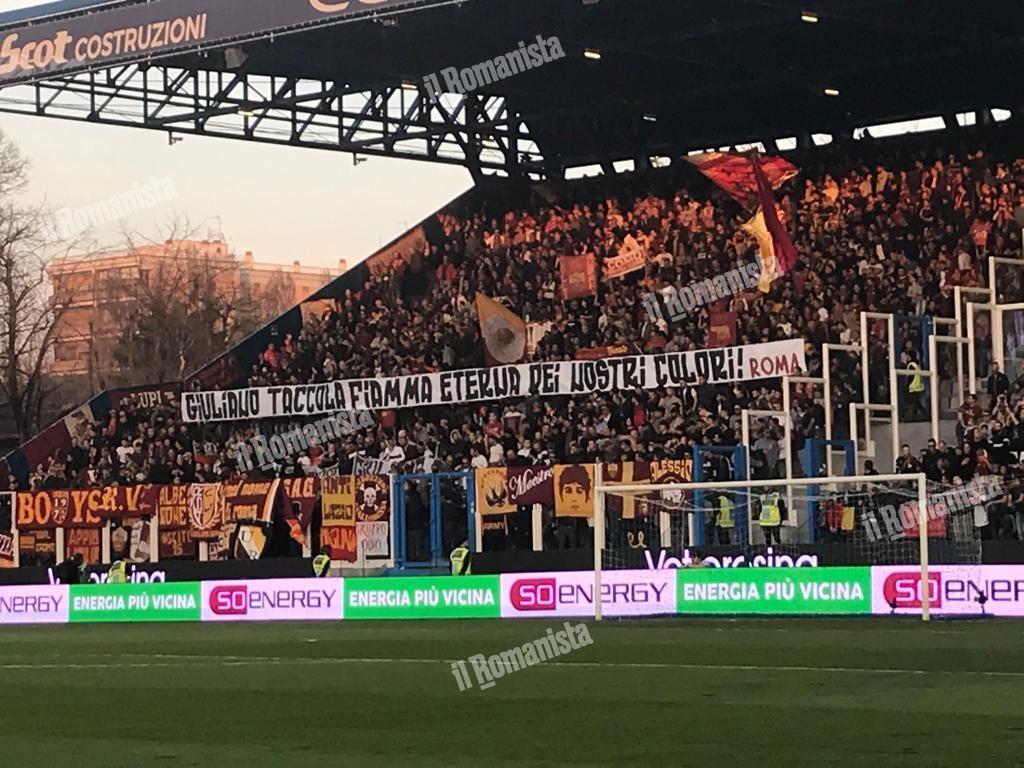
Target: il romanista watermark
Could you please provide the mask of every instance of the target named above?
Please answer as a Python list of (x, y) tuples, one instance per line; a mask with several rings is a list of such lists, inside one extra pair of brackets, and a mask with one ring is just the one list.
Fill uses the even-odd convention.
[(436, 73), (426, 75), (423, 80), (428, 100), (437, 102), (443, 92), (464, 95), (506, 79), (565, 57), (565, 52), (558, 37), (543, 38), (539, 33), (531, 44), (520, 41), (516, 49), (496, 57), (465, 68), (447, 67)]
[(564, 621), (563, 628), (558, 631), (548, 628), (545, 636), (491, 656), (477, 654), (465, 660), (451, 662), (451, 672), (461, 691), (474, 687), (468, 671), (472, 667), (476, 683), (482, 691), (494, 686), (497, 680), (512, 673), (570, 653), (592, 644), (593, 640), (585, 623), (574, 625)]
[(131, 189), (87, 205), (75, 208), (60, 208), (42, 222), (42, 233), (47, 243), (54, 243), (73, 240), (85, 234), (95, 227), (112, 223), (135, 214), (177, 199), (179, 195), (172, 179), (151, 177), (144, 183), (135, 183)]
[[(975, 508), (1002, 497), (1005, 491), (1000, 476), (979, 477), (966, 484), (956, 485), (940, 493), (931, 495), (927, 498), (926, 513), (928, 523), (959, 513), (971, 511)], [(906, 532), (917, 529), (919, 520), (918, 505), (914, 500), (897, 505), (891, 504), (879, 507), (876, 515), (868, 511), (863, 515), (862, 520), (868, 540), (874, 543), (887, 540), (894, 542), (909, 538)]]
[(641, 296), (641, 300), (651, 320), (655, 322), (666, 321), (666, 317), (662, 310), (662, 304), (666, 310), (668, 323), (675, 323), (695, 309), (758, 287), (762, 271), (761, 263), (756, 261), (690, 285), (679, 288), (668, 286), (660, 291), (646, 293)]
[(374, 423), (372, 416), (366, 411), (353, 412), (339, 412), (317, 421), (271, 436), (256, 435), (230, 449), (241, 473), (250, 472), (257, 467), (262, 470), (269, 470), (288, 457), (308, 450), (312, 447), (323, 445), (364, 428), (372, 427)]

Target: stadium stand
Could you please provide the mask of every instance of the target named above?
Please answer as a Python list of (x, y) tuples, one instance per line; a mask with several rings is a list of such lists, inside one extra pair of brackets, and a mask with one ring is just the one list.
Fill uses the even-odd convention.
[[(579, 182), (561, 190), (480, 191), (439, 212), (420, 250), (374, 273), (354, 271), (317, 295), (338, 298), (334, 309), (307, 315), (299, 333), (275, 337), (273, 324), (263, 331), (270, 339), (239, 385), (289, 384), (483, 366), (485, 361), (473, 301), (477, 291), (497, 298), (527, 322), (552, 324), (533, 352), (533, 360), (570, 360), (584, 349), (625, 347), (633, 353), (706, 347), (708, 311), (695, 311), (671, 323), (652, 320), (641, 301), (642, 294), (722, 274), (753, 258), (754, 241), (738, 229), (740, 208), (683, 162), (672, 169), (618, 179)], [(736, 311), (738, 344), (803, 336), (808, 344), (809, 375), (821, 374), (821, 344), (857, 341), (859, 311), (952, 316), (952, 287), (983, 285), (987, 257), (1020, 254), (1024, 198), (1024, 159), (1007, 150), (1012, 132), (1002, 128), (935, 138), (913, 136), (874, 142), (841, 142), (793, 157), (803, 172), (782, 190), (780, 203), (801, 257), (794, 271), (763, 296), (753, 291), (719, 302), (714, 309)], [(682, 458), (695, 444), (736, 444), (741, 409), (781, 410), (780, 388), (756, 383), (672, 391), (619, 392), (541, 402), (515, 402), (379, 413), (375, 426), (344, 437), (327, 448), (298, 453), (275, 470), (282, 475), (350, 473), (357, 457), (384, 459), (396, 466), (448, 471), (491, 465)], [(287, 425), (266, 422), (245, 427), (184, 424), (174, 399), (152, 409), (123, 401), (106, 422), (95, 424), (68, 450), (32, 467), (21, 489), (216, 481), (239, 477), (231, 448), (260, 429), (281, 430)], [(990, 409), (965, 403), (960, 413), (965, 433), (960, 447), (939, 446), (921, 455), (930, 477), (950, 483), (957, 473), (966, 481), (982, 461), (997, 472), (1017, 475), (1017, 450), (1024, 446), (1024, 400), (1008, 394)], [(559, 297), (558, 256), (594, 252), (599, 266), (629, 234), (646, 245), (650, 258), (646, 270), (609, 283), (599, 280), (598, 295), (564, 304)], [(835, 436), (848, 436), (847, 403), (862, 399), (859, 361), (833, 358)], [(793, 453), (801, 452), (805, 438), (822, 436), (823, 408), (809, 388), (792, 401)], [(755, 469), (764, 477), (778, 477), (780, 432), (767, 420), (756, 426), (751, 440), (762, 442)], [(1020, 535), (1011, 521), (1022, 496), (1015, 481), (1014, 506), (999, 513), (992, 535)], [(884, 400), (887, 383), (880, 347), (871, 380)], [(912, 339), (901, 352), (904, 365), (915, 357)]]

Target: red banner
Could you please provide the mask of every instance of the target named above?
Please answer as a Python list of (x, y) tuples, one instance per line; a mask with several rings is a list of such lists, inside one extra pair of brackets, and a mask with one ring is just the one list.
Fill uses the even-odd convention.
[(737, 312), (710, 312), (709, 317), (709, 325), (707, 342), (706, 347), (711, 348), (734, 346), (737, 342)]
[(85, 563), (102, 563), (101, 540), (101, 530), (94, 528), (70, 528), (65, 531), (65, 551), (63, 557), (58, 560), (72, 557), (80, 553)]
[(204, 540), (209, 541), (219, 539), (224, 516), (222, 486), (215, 484), (195, 484), (188, 486), (189, 502), (188, 506), (189, 514), (189, 531), (193, 540)]
[(102, 528), (108, 518), (139, 517), (151, 516), (155, 511), (156, 493), (153, 486), (143, 486), (21, 492), (16, 495), (16, 523), (19, 530), (31, 530), (45, 528)]
[(282, 486), (284, 491), (285, 517), (291, 529), (292, 538), (303, 544), (312, 519), (316, 505), (319, 499), (320, 489), (318, 478), (311, 476), (298, 478), (287, 478), (282, 481)]
[(559, 259), (560, 278), (562, 300), (567, 301), (597, 294), (596, 262), (593, 253), (577, 256), (564, 256)]
[(611, 346), (595, 347), (580, 349), (576, 351), (575, 356), (576, 360), (596, 360), (627, 355), (630, 351), (628, 346), (624, 345)]

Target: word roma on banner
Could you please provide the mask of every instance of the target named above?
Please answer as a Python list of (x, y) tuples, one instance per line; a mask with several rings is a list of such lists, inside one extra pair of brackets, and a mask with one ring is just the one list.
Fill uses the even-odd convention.
[(341, 410), (379, 410), (544, 396), (696, 385), (701, 378), (712, 384), (730, 383), (798, 374), (806, 368), (803, 339), (792, 339), (767, 343), (705, 350), (590, 360), (524, 364), (372, 379), (346, 380), (315, 384), (182, 393), (182, 417), (187, 422), (194, 423), (313, 415)]

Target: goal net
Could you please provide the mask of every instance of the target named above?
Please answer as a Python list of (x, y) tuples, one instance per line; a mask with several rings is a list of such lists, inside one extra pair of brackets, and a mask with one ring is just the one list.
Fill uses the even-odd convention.
[[(686, 568), (889, 566), (897, 573), (914, 575), (914, 590), (926, 583), (935, 592), (935, 584), (927, 578), (928, 568), (968, 568), (981, 563), (980, 528), (986, 524), (986, 507), (1001, 494), (998, 484), (979, 477), (967, 484), (951, 486), (929, 481), (922, 475), (873, 476), (636, 485), (600, 483), (597, 488), (595, 530), (595, 572), (625, 569), (656, 570)], [(912, 599), (902, 594), (893, 597), (893, 612), (928, 614), (928, 601)], [(983, 613), (983, 604), (971, 604), (970, 609)], [(898, 588), (906, 593), (908, 586), (901, 583)]]

